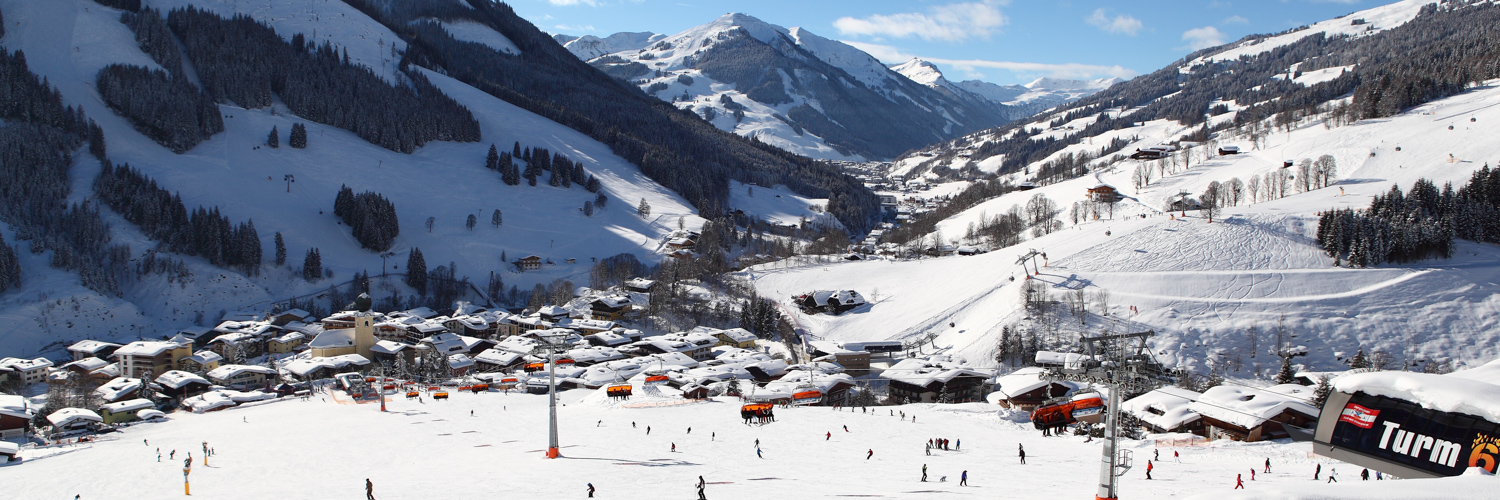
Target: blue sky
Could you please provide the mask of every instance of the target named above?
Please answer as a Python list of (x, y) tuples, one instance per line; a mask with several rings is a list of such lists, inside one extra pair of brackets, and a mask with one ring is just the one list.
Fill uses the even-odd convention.
[(1388, 3), (1383, 0), (1146, 0), (1134, 1), (1036, 0), (863, 0), (509, 0), (518, 13), (550, 33), (604, 36), (624, 30), (674, 34), (731, 12), (742, 12), (783, 27), (799, 26), (824, 37), (850, 42), (888, 64), (899, 64), (914, 55), (935, 62), (951, 80), (979, 79), (1001, 84), (1025, 83), (1042, 76), (1069, 78), (1131, 77), (1161, 68), (1193, 50), (1232, 41), (1253, 33), (1272, 33)]

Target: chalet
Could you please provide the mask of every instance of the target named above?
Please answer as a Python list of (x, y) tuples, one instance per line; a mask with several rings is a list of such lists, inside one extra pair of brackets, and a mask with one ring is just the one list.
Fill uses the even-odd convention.
[(596, 299), (590, 303), (590, 317), (595, 320), (614, 321), (619, 321), (633, 309), (633, 304), (630, 298), (624, 295), (608, 295)]
[(211, 383), (201, 376), (180, 370), (172, 370), (157, 376), (153, 383), (161, 387), (161, 392), (174, 399), (179, 400), (198, 395), (209, 390)]
[(61, 409), (48, 415), (47, 419), (52, 426), (52, 434), (89, 430), (103, 423), (103, 419), (95, 412), (85, 409), (69, 407)]
[(71, 354), (74, 361), (90, 358), (109, 359), (113, 354), (122, 345), (94, 340), (84, 340), (71, 345), (67, 350)]
[(594, 319), (565, 318), (553, 324), (555, 328), (563, 328), (573, 330), (585, 335), (587, 335), (610, 331), (616, 327), (615, 321)]
[(0, 440), (10, 440), (21, 438), (27, 431), (34, 416), (33, 409), (28, 405), (25, 397), (17, 395), (0, 394)]
[(778, 402), (790, 402), (796, 393), (815, 389), (822, 393), (821, 400), (814, 404), (821, 406), (848, 406), (850, 402), (850, 391), (855, 385), (854, 379), (849, 375), (836, 372), (838, 367), (833, 367), (833, 372), (820, 370), (821, 363), (814, 363), (810, 365), (798, 365), (802, 369), (789, 370), (780, 379), (765, 384), (762, 389), (756, 389), (755, 400)]
[(808, 345), (815, 360), (831, 361), (849, 370), (866, 371), (870, 368), (870, 352), (848, 350), (831, 341), (820, 340), (818, 341), (809, 341)]
[(983, 254), (989, 252), (982, 247), (970, 245), (957, 247), (957, 255), (964, 256), (970, 256)]
[(461, 335), (479, 338), (493, 338), (497, 332), (496, 317), (492, 315), (475, 314), (477, 315), (463, 315), (451, 317), (442, 322), (449, 332)]
[(604, 347), (615, 347), (627, 344), (633, 341), (630, 338), (622, 334), (618, 328), (614, 330), (604, 332), (600, 332), (585, 336), (584, 338), (590, 345)]
[(154, 405), (150, 400), (139, 398), (101, 405), (99, 414), (104, 424), (112, 424), (136, 420), (138, 412), (145, 410), (154, 409)]
[[(330, 330), (350, 328), (354, 328), (356, 324), (356, 318), (360, 315), (360, 311), (343, 311), (324, 318), (320, 322), (324, 330)], [(377, 312), (365, 312), (364, 314), (369, 316), (374, 324), (385, 319), (385, 314)]]
[(986, 399), (990, 402), (1004, 407), (1030, 411), (1034, 410), (1051, 399), (1064, 396), (1083, 386), (1074, 382), (1051, 380), (1044, 376), (1044, 369), (1037, 367), (1026, 367), (996, 378), (994, 390)]
[(1221, 146), (1218, 150), (1218, 155), (1235, 155), (1241, 152), (1239, 146), (1228, 145), (1226, 146)]
[(193, 354), (192, 356), (184, 357), (179, 361), (177, 369), (192, 373), (202, 374), (217, 368), (225, 361), (225, 358), (214, 351), (205, 349)]
[(543, 320), (548, 322), (555, 323), (561, 320), (569, 317), (569, 310), (555, 305), (542, 306), (537, 312), (536, 315)]
[(939, 355), (926, 358), (910, 358), (902, 360), (881, 373), (880, 377), (889, 380), (889, 393), (891, 398), (898, 401), (925, 402), (964, 402), (980, 400), (983, 385), (995, 375), (990, 371), (971, 368), (960, 360), (946, 356)]
[(1167, 385), (1120, 403), (1120, 410), (1132, 415), (1144, 423), (1151, 433), (1190, 433), (1202, 436), (1206, 435), (1203, 422), (1200, 415), (1188, 407), (1201, 396), (1201, 393)]
[(1032, 190), (1038, 188), (1037, 184), (1027, 181), (1029, 182), (1020, 182), (1015, 185), (1015, 189), (1018, 191), (1023, 191)]
[(448, 363), (452, 376), (459, 377), (466, 375), (475, 366), (476, 362), (465, 354), (460, 353), (448, 356)]
[(371, 348), (374, 362), (386, 364), (395, 364), (397, 360), (403, 358), (408, 362), (412, 362), (414, 350), (411, 345), (387, 340), (379, 340)]
[(637, 277), (626, 281), (623, 286), (630, 291), (640, 293), (649, 293), (655, 288), (656, 281), (638, 277)]
[(514, 369), (525, 363), (522, 353), (514, 352), (499, 348), (491, 348), (476, 355), (473, 359), (476, 371), (485, 372), (491, 372)]
[(212, 340), (214, 335), (213, 331), (213, 327), (205, 326), (193, 326), (180, 329), (174, 334), (174, 338), (179, 336), (188, 339), (194, 343), (193, 349), (200, 349), (206, 347), (208, 341)]
[(267, 351), (271, 354), (285, 354), (294, 352), (299, 347), (303, 345), (307, 336), (303, 332), (292, 331), (272, 339), (267, 342)]
[(439, 312), (423, 305), (422, 307), (413, 308), (402, 312), (403, 313), (410, 316), (414, 316), (426, 320), (431, 320), (443, 316)]
[(18, 379), (19, 377), (14, 370), (6, 366), (0, 366), (0, 386), (5, 386), (13, 379)]
[(347, 372), (362, 373), (372, 364), (369, 360), (357, 354), (346, 354), (332, 357), (316, 357), (296, 359), (283, 365), (283, 370), (301, 380), (307, 381), (332, 377), (338, 374)]
[(28, 385), (44, 381), (50, 369), (53, 365), (52, 361), (42, 357), (31, 359), (26, 359), (8, 357), (0, 359), (0, 367), (7, 367), (22, 384)]
[(191, 346), (167, 341), (136, 341), (119, 348), (115, 353), (118, 358), (122, 376), (137, 378), (152, 378), (169, 370), (177, 369), (182, 358), (192, 355)]
[(269, 324), (280, 327), (284, 327), (294, 322), (309, 323), (315, 319), (311, 313), (301, 309), (293, 309), (270, 316)]
[(206, 373), (208, 379), (218, 385), (233, 388), (247, 390), (266, 386), (268, 378), (277, 376), (277, 371), (268, 367), (252, 365), (227, 364)]
[(4, 459), (3, 462), (9, 462), (19, 460), (20, 445), (13, 442), (4, 441), (0, 441), (0, 459)]
[(514, 262), (514, 264), (518, 270), (523, 272), (539, 270), (542, 264), (542, 260), (540, 257), (533, 255), (529, 255)]
[(112, 364), (99, 358), (90, 357), (64, 364), (61, 368), (71, 374), (73, 374), (82, 379), (93, 379), (101, 381), (108, 380), (115, 377), (107, 376), (106, 372), (101, 370)]
[(675, 250), (684, 249), (690, 249), (695, 248), (696, 242), (692, 239), (685, 237), (675, 237), (668, 240), (667, 243), (667, 247)]
[(742, 328), (733, 328), (731, 329), (714, 331), (712, 334), (719, 339), (719, 345), (747, 349), (753, 349), (758, 338), (756, 335)]
[(852, 290), (826, 291), (820, 290), (794, 297), (795, 302), (806, 312), (810, 314), (820, 312), (837, 315), (866, 304), (865, 299), (857, 292)]
[(143, 393), (141, 392), (145, 385), (143, 380), (138, 378), (122, 378), (114, 379), (99, 386), (93, 391), (104, 403), (109, 403), (142, 397)]
[(1249, 442), (1290, 437), (1310, 432), (1310, 428), (1315, 425), (1319, 414), (1318, 408), (1312, 405), (1312, 388), (1294, 384), (1283, 384), (1264, 389), (1233, 385), (1220, 385), (1203, 392), (1188, 408), (1201, 416), (1207, 437), (1211, 439), (1229, 439)]
[(1111, 186), (1101, 184), (1087, 190), (1087, 196), (1090, 201), (1101, 203), (1112, 203), (1120, 201), (1123, 197), (1116, 189)]

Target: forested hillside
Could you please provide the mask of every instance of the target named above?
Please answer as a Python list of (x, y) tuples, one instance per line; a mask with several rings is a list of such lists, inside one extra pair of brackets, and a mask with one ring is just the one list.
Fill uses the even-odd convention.
[[(376, 3), (363, 0), (345, 0), (385, 24), (409, 44), (402, 62), (436, 69), (506, 101), (580, 131), (610, 146), (616, 154), (640, 166), (647, 176), (682, 195), (704, 213), (720, 213), (727, 207), (728, 179), (768, 186), (781, 184), (807, 196), (830, 199), (827, 209), (844, 224), (856, 230), (870, 227), (878, 211), (878, 199), (859, 182), (833, 168), (715, 128), (693, 114), (679, 110), (585, 64), (503, 3), (471, 2), (473, 9), (453, 3), (438, 3), (403, 0)], [(420, 19), (471, 20), (492, 28), (517, 45), (521, 54), (502, 53), (482, 44), (455, 39), (440, 25)]]

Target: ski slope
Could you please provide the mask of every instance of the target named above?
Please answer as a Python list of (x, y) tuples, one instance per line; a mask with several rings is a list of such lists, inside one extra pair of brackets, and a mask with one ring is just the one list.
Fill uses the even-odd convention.
[[(776, 409), (777, 421), (763, 426), (745, 426), (738, 417), (738, 401), (728, 398), (677, 406), (628, 408), (661, 398), (637, 397), (622, 405), (603, 398), (600, 390), (569, 390), (559, 396), (559, 439), (563, 458), (547, 461), (547, 397), (538, 395), (454, 392), (448, 401), (392, 399), (385, 414), (374, 404), (338, 404), (334, 396), (316, 395), (308, 401), (291, 398), (204, 414), (174, 413), (163, 423), (135, 425), (90, 445), (24, 451), (25, 461), (3, 468), (11, 498), (110, 498), (124, 491), (140, 499), (182, 498), (182, 461), (190, 451), (194, 461), (190, 478), (194, 498), (357, 498), (368, 478), (378, 499), (470, 498), (482, 491), (545, 498), (582, 498), (591, 482), (598, 498), (629, 499), (694, 498), (699, 475), (705, 480), (707, 498), (819, 498), (849, 496), (895, 498), (1087, 498), (1094, 493), (1101, 445), (1078, 436), (1043, 437), (1019, 415), (984, 403), (874, 407), (872, 413), (817, 407)], [(1162, 448), (1150, 482), (1144, 479), (1145, 462), (1157, 447), (1154, 441), (1124, 441), (1137, 463), (1120, 481), (1122, 498), (1219, 498), (1231, 492), (1235, 474), (1246, 474), (1243, 499), (1281, 491), (1296, 492), (1287, 498), (1362, 498), (1373, 486), (1357, 484), (1357, 468), (1311, 455), (1311, 444), (1215, 442), (1208, 446)], [(1422, 491), (1422, 498), (1461, 498), (1495, 482), (1492, 477), (1382, 482), (1387, 499), (1395, 491)], [(959, 449), (923, 455), (927, 438), (953, 439)], [(1310, 479), (1316, 465), (1339, 471), (1341, 482), (1332, 485)], [(1247, 468), (1259, 469), (1269, 457), (1273, 470), (1250, 481)], [(1027, 464), (1019, 464), (1017, 445), (1025, 447)], [(215, 452), (204, 464), (202, 449), (205, 444)], [(920, 482), (922, 466), (927, 465), (929, 482)], [(968, 471), (968, 486), (958, 485), (962, 472)], [(1167, 457), (1180, 451), (1180, 464)]]
[[(99, 297), (77, 285), (77, 279), (39, 265), (23, 269), (24, 290), (1, 297), (0, 350), (7, 355), (35, 356), (54, 342), (72, 342), (89, 336), (111, 341), (160, 336), (192, 323), (197, 310), (216, 323), (218, 312), (322, 290), (363, 270), (379, 275), (383, 261), (377, 253), (363, 249), (331, 211), (339, 187), (380, 192), (395, 204), (402, 229), (385, 264), (402, 273), (409, 250), (421, 247), (430, 268), (455, 263), (458, 273), (483, 287), (494, 270), (507, 284), (524, 289), (562, 277), (584, 284), (592, 259), (632, 252), (645, 262), (660, 259), (653, 251), (681, 217), (691, 230), (703, 222), (688, 203), (591, 138), (439, 74), (426, 73), (433, 84), (473, 112), (482, 129), (479, 143), (432, 142), (408, 156), (367, 143), (348, 131), (300, 119), (281, 106), (250, 110), (221, 104), (226, 129), (182, 155), (173, 154), (140, 133), (106, 107), (93, 87), (98, 70), (113, 63), (155, 66), (118, 19), (121, 12), (86, 0), (31, 1), (0, 0), (8, 25), (2, 43), (7, 50), (24, 50), (32, 70), (60, 89), (65, 105), (80, 106), (105, 129), (110, 160), (135, 166), (165, 188), (179, 193), (188, 208), (218, 206), (231, 221), (254, 220), (267, 262), (260, 277), (248, 278), (188, 257), (198, 281), (185, 288), (150, 281), (126, 291), (124, 300)], [(283, 36), (316, 29), (319, 41), (329, 36), (377, 70), (379, 49), (389, 50), (394, 38), (377, 23), (339, 1), (177, 0), (149, 4), (161, 9), (191, 4), (226, 15), (234, 9), (270, 23)], [(581, 208), (596, 196), (577, 185), (570, 189), (503, 185), (498, 173), (484, 169), (484, 158), (491, 144), (508, 151), (515, 142), (566, 155), (597, 177), (610, 204), (589, 218)], [(68, 328), (44, 316), (47, 302), (71, 297), (109, 312), (74, 321), (89, 328)], [(88, 199), (100, 165), (89, 155), (80, 152), (70, 173), (73, 202)], [(267, 133), (275, 126), (284, 139), (294, 123), (305, 123), (309, 136), (307, 149), (263, 147)], [(334, 279), (309, 284), (299, 279), (301, 259), (309, 248), (317, 248)], [(137, 254), (155, 246), (128, 223), (105, 210), (116, 242), (127, 242)], [(519, 274), (509, 262), (533, 253), (555, 263), (538, 272)], [(271, 266), (275, 233), (283, 234), (288, 254), (288, 267)], [(651, 218), (641, 218), (634, 209), (643, 198), (652, 206)], [(491, 226), (491, 214), (498, 209), (504, 217), (501, 227)], [(470, 214), (479, 220), (473, 231), (464, 227)], [(423, 224), (429, 216), (436, 220), (431, 232)]]
[[(1489, 138), (1500, 123), (1500, 89), (1492, 82), (1459, 95), (1425, 105), (1398, 116), (1327, 129), (1319, 119), (1307, 120), (1290, 133), (1274, 133), (1260, 150), (1251, 150), (1249, 140), (1238, 143), (1247, 154), (1214, 157), (1136, 191), (1129, 181), (1137, 161), (1096, 162), (1094, 174), (993, 199), (938, 224), (944, 241), (962, 240), (968, 226), (1043, 194), (1063, 208), (1064, 230), (979, 256), (897, 261), (871, 261), (797, 267), (770, 263), (745, 274), (763, 295), (780, 300), (815, 289), (854, 289), (872, 299), (870, 305), (839, 316), (792, 314), (811, 335), (838, 341), (911, 340), (936, 332), (935, 351), (963, 356), (973, 363), (992, 366), (1000, 328), (1026, 320), (1019, 284), (1024, 275), (1016, 259), (1032, 248), (1048, 254), (1040, 279), (1055, 300), (1072, 291), (1109, 291), (1108, 318), (1101, 304), (1091, 302), (1086, 325), (1064, 312), (1060, 336), (1154, 330), (1153, 345), (1163, 363), (1204, 372), (1215, 366), (1243, 376), (1270, 376), (1278, 365), (1272, 353), (1277, 325), (1286, 328), (1295, 344), (1308, 346), (1309, 356), (1297, 360), (1312, 369), (1336, 369), (1357, 349), (1384, 350), (1401, 363), (1422, 360), (1477, 363), (1500, 357), (1494, 336), (1500, 323), (1500, 248), (1459, 240), (1456, 258), (1366, 269), (1339, 268), (1315, 246), (1316, 212), (1333, 208), (1367, 208), (1370, 198), (1398, 185), (1405, 191), (1419, 178), (1460, 184), (1494, 155)], [(1168, 214), (1163, 208), (1182, 190), (1197, 196), (1211, 182), (1259, 175), (1281, 168), (1283, 160), (1315, 159), (1325, 154), (1336, 157), (1339, 181), (1332, 186), (1275, 200), (1229, 207), (1211, 225), (1198, 212)], [(1114, 186), (1127, 197), (1114, 208), (1114, 216), (1072, 224), (1066, 213), (1072, 203), (1085, 200), (1086, 190), (1101, 183)], [(1147, 133), (1126, 149), (1154, 145), (1164, 139)], [(1148, 122), (1146, 126), (1170, 135), (1172, 124)], [(1247, 333), (1252, 327), (1259, 332), (1253, 349)]]

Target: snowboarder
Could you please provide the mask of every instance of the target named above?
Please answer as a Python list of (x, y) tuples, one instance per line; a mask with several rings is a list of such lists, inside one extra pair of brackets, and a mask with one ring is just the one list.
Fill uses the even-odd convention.
[(1146, 470), (1146, 479), (1152, 480), (1151, 474), (1154, 468), (1153, 460), (1148, 460), (1148, 464)]
[(374, 500), (373, 491), (373, 485), (370, 479), (367, 478), (365, 487), (367, 496), (367, 500)]
[(1241, 474), (1236, 474), (1236, 484), (1234, 489), (1244, 489), (1244, 487)]
[(927, 482), (927, 466), (925, 463), (922, 467), (922, 471), (921, 482)]
[(1265, 461), (1264, 469), (1264, 473), (1269, 473), (1269, 469), (1271, 468), (1271, 464), (1269, 458), (1266, 458)]
[(716, 438), (716, 432), (711, 432), (711, 441), (714, 441)]
[(593, 498), (595, 491), (595, 487), (590, 483), (588, 483), (587, 488), (587, 494), (588, 498)]
[(873, 455), (873, 449), (869, 449), (867, 453), (867, 460), (869, 460)]
[(1158, 449), (1154, 449), (1154, 455), (1153, 460), (1158, 461), (1159, 461), (1160, 453), (1159, 447)]
[(1336, 482), (1336, 468), (1331, 467), (1327, 482), (1328, 483)]
[(1364, 481), (1368, 481), (1369, 479), (1369, 471), (1366, 467), (1366, 469), (1363, 469), (1360, 475), (1362, 480)]
[(961, 472), (961, 477), (960, 486), (967, 486), (967, 471), (965, 470)]
[(1321, 464), (1316, 464), (1314, 478), (1314, 480), (1318, 480), (1321, 472)]

